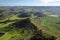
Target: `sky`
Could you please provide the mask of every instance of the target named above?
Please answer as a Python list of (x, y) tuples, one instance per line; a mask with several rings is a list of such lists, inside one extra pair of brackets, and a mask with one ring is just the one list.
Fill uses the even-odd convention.
[(60, 6), (60, 0), (0, 0), (0, 6)]

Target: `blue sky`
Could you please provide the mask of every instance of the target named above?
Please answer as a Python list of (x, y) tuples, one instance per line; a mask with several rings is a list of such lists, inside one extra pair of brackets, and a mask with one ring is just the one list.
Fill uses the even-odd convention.
[(0, 0), (0, 6), (60, 6), (60, 0)]

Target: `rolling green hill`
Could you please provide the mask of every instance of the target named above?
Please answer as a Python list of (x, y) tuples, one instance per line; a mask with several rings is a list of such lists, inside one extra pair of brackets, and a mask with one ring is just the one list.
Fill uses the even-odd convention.
[[(38, 10), (34, 10), (27, 8), (29, 9), (24, 9), (17, 11), (15, 11), (19, 9), (13, 10), (13, 12), (11, 12), (11, 10), (4, 11), (7, 9), (5, 9), (1, 10), (0, 8), (1, 11), (0, 14), (1, 12), (0, 17), (0, 40), (59, 40), (60, 38), (60, 22), (59, 24), (60, 18), (58, 17), (57, 17), (48, 16), (53, 14), (48, 14), (44, 11), (45, 12)], [(11, 14), (10, 15), (10, 13), (11, 13)]]
[(58, 17), (52, 17), (47, 15), (47, 16), (42, 17), (38, 17), (34, 16), (36, 17), (32, 16), (35, 18), (31, 18), (32, 24), (33, 22), (36, 26), (37, 25), (38, 28), (43, 30), (45, 32), (49, 34), (52, 34), (56, 36), (57, 37), (59, 38), (56, 40), (60, 40), (60, 23), (59, 25), (60, 18)]

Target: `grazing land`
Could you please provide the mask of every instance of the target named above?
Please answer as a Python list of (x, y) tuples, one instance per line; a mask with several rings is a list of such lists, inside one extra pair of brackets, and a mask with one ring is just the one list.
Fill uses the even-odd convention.
[[(17, 6), (17, 7), (10, 7), (10, 6), (6, 6), (6, 7), (0, 7), (0, 40), (60, 40), (60, 14), (58, 10), (60, 10), (60, 9), (55, 9), (55, 7), (54, 8), (53, 7), (49, 7), (47, 8), (47, 7), (26, 7), (26, 6), (23, 6), (23, 7), (22, 6)], [(60, 7), (56, 7), (56, 8), (60, 8)], [(52, 8), (53, 8), (53, 9)], [(54, 11), (55, 11), (55, 12)], [(56, 13), (55, 13), (56, 12)]]

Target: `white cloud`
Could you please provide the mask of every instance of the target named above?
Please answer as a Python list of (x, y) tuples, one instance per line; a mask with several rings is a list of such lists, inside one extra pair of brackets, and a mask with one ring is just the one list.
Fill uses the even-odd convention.
[[(60, 2), (60, 0), (41, 0), (42, 2), (41, 4), (43, 4), (44, 6), (47, 6), (50, 5), (51, 6), (51, 5), (55, 5), (55, 6), (58, 5), (57, 2)], [(53, 3), (53, 4), (50, 4), (50, 3)], [(60, 4), (60, 3), (59, 3)], [(59, 6), (60, 6), (60, 5)]]
[(60, 0), (32, 0), (34, 1), (30, 0), (21, 0), (19, 2), (15, 2), (15, 1), (10, 3), (10, 2), (5, 3), (7, 2), (1, 2), (0, 0), (0, 6), (3, 6), (6, 5), (4, 6), (9, 5), (13, 5), (11, 6), (16, 5), (29, 6), (60, 6)]

